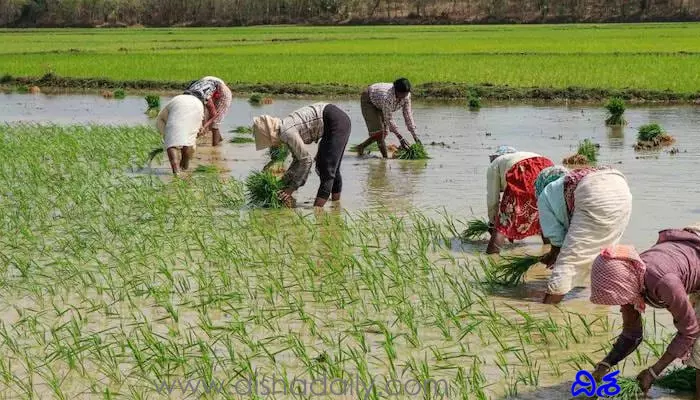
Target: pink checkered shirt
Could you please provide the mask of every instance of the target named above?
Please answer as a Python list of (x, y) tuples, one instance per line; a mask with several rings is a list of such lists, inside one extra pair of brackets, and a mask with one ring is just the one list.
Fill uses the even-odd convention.
[(396, 98), (392, 83), (377, 83), (370, 86), (368, 91), (371, 103), (378, 108), (382, 110), (384, 118), (385, 130), (391, 131), (400, 137), (397, 125), (393, 119), (392, 113), (398, 111), (401, 107), (403, 114), (406, 125), (410, 133), (415, 135), (416, 129), (412, 114), (412, 108), (411, 95), (409, 94), (403, 99), (400, 100)]

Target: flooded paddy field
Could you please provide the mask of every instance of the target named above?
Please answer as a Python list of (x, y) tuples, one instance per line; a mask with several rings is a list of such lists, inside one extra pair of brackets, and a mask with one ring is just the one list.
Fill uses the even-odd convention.
[[(11, 124), (2, 128), (1, 205), (3, 212), (2, 264), (0, 397), (6, 398), (163, 398), (159, 383), (201, 379), (222, 382), (229, 390), (215, 394), (173, 392), (171, 398), (241, 398), (232, 387), (241, 377), (327, 379), (375, 378), (379, 382), (366, 398), (569, 398), (574, 373), (600, 360), (621, 328), (617, 308), (591, 306), (586, 288), (575, 289), (559, 308), (540, 304), (548, 272), (539, 265), (529, 273), (525, 284), (511, 290), (483, 284), (477, 254), (485, 249), (485, 243), (463, 244), (455, 238), (468, 218), (485, 216), (485, 178), (489, 152), (502, 143), (542, 154), (557, 162), (574, 152), (579, 141), (589, 138), (600, 145), (599, 164), (611, 164), (626, 174), (634, 197), (633, 216), (623, 241), (644, 249), (656, 240), (656, 231), (700, 221), (695, 180), (700, 142), (697, 133), (700, 109), (690, 106), (643, 106), (628, 108), (625, 129), (605, 128), (603, 108), (578, 105), (495, 104), (473, 113), (456, 103), (415, 103), (414, 112), (419, 134), (432, 158), (426, 161), (385, 160), (347, 153), (343, 162), (344, 190), (340, 206), (316, 215), (310, 206), (319, 180), (314, 173), (297, 196), (301, 209), (270, 212), (246, 209), (239, 180), (266, 163), (266, 152), (255, 152), (253, 144), (228, 144), (211, 148), (206, 137), (200, 142), (194, 166), (215, 164), (226, 171), (221, 176), (193, 173), (190, 179), (173, 182), (165, 160), (142, 169), (147, 153), (160, 142), (146, 113), (143, 97), (110, 100), (88, 95), (0, 95), (0, 120)], [(657, 359), (676, 330), (667, 311), (646, 312), (645, 341), (622, 367), (624, 376), (633, 376)], [(282, 100), (258, 108), (236, 98), (221, 130), (226, 133), (262, 114), (282, 116), (316, 99)], [(657, 121), (675, 137), (679, 154), (634, 152), (637, 126)], [(335, 101), (353, 120), (352, 144), (365, 140), (366, 132), (357, 101)], [(406, 387), (383, 391), (391, 380), (448, 383), (430, 395)], [(511, 251), (539, 254), (546, 250), (537, 239), (512, 245)], [(95, 128), (15, 127), (18, 122), (101, 125)], [(685, 398), (655, 390), (653, 398)], [(344, 392), (344, 398), (363, 398), (364, 394)]]

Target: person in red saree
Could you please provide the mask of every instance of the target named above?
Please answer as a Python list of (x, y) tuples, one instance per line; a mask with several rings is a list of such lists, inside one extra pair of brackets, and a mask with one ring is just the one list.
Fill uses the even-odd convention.
[[(633, 247), (618, 245), (605, 250), (596, 258), (591, 271), (591, 302), (595, 304), (621, 306), (623, 329), (611, 351), (596, 367), (593, 375), (598, 381), (613, 367), (634, 351), (643, 340), (643, 327), (641, 315), (648, 305), (657, 308), (666, 308), (671, 314), (678, 332), (660, 359), (653, 365), (640, 373), (637, 378), (645, 394), (657, 378), (670, 363), (679, 358), (685, 361), (686, 365), (696, 369), (696, 387), (700, 389), (700, 344), (697, 340), (700, 335), (700, 326), (698, 319), (700, 304), (698, 294), (700, 290), (700, 225), (681, 229), (668, 229), (660, 232), (657, 243), (639, 256)], [(696, 392), (695, 399), (700, 399), (700, 395)]]
[(541, 234), (534, 183), (541, 171), (554, 165), (552, 161), (535, 153), (517, 151), (512, 147), (500, 146), (498, 150), (490, 156), (491, 163), (487, 171), (487, 206), (491, 237), (487, 249), (486, 254), (498, 254), (506, 239), (513, 241)]

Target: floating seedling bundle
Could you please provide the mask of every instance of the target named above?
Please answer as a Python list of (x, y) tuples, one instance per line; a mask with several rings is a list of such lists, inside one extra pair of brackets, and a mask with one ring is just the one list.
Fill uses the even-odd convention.
[(252, 134), (253, 132), (252, 127), (248, 126), (239, 126), (229, 132), (240, 134)]
[(395, 153), (394, 157), (398, 159), (407, 160), (415, 160), (430, 159), (423, 145), (419, 143), (414, 143), (408, 147), (408, 149), (401, 148)]
[(241, 144), (252, 143), (256, 141), (253, 138), (241, 136), (235, 136), (237, 137), (233, 137), (230, 141), (230, 143), (237, 144)]
[(599, 145), (595, 144), (589, 139), (584, 139), (578, 146), (577, 153), (571, 156), (564, 159), (562, 163), (569, 165), (577, 165), (594, 164), (597, 160), (598, 151)]
[(664, 146), (668, 146), (674, 143), (675, 139), (671, 136), (658, 124), (653, 123), (641, 126), (638, 131), (638, 141), (635, 146), (635, 150), (644, 150), (655, 149)]
[(160, 107), (160, 96), (156, 95), (145, 95), (145, 100), (147, 104), (148, 110), (152, 110), (161, 108)]
[(488, 233), (490, 227), (488, 221), (484, 219), (474, 219), (467, 222), (467, 227), (461, 235), (460, 237), (462, 241), (472, 241), (482, 239), (486, 233)]
[(526, 255), (517, 255), (513, 256), (504, 256), (497, 262), (490, 258), (486, 262), (481, 258), (481, 263), (485, 273), (487, 282), (494, 284), (512, 287), (517, 285), (524, 281), (524, 276), (530, 268), (540, 262), (540, 256)]
[(283, 204), (278, 197), (278, 192), (283, 189), (282, 181), (276, 176), (269, 171), (257, 171), (251, 173), (245, 181), (248, 204), (254, 207), (267, 208), (281, 208)]
[(624, 125), (627, 123), (623, 116), (625, 111), (626, 107), (623, 99), (617, 97), (609, 99), (605, 106), (609, 114), (606, 120), (606, 125), (615, 126)]

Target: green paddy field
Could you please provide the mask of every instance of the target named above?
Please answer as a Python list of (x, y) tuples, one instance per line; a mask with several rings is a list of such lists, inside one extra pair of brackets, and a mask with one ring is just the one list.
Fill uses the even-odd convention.
[[(133, 81), (148, 81), (150, 87), (167, 86), (165, 82), (186, 82), (204, 75), (216, 75), (226, 80), (237, 90), (326, 94), (353, 93), (366, 84), (406, 76), (428, 97), (458, 97), (465, 94), (449, 84), (479, 87), (485, 97), (498, 97), (499, 92), (535, 88), (547, 91), (569, 88), (569, 97), (595, 96), (598, 91), (626, 91), (631, 97), (652, 98), (693, 98), (700, 89), (700, 25), (691, 23), (666, 24), (550, 25), (326, 27), (271, 27), (223, 28), (1, 30), (4, 45), (0, 48), (0, 75), (5, 83), (11, 85), (15, 77), (41, 77), (48, 73), (64, 78), (106, 78), (110, 81), (97, 84), (80, 80), (50, 80), (43, 83), (60, 86), (136, 86)], [(520, 97), (544, 97), (541, 92), (531, 90)]]

